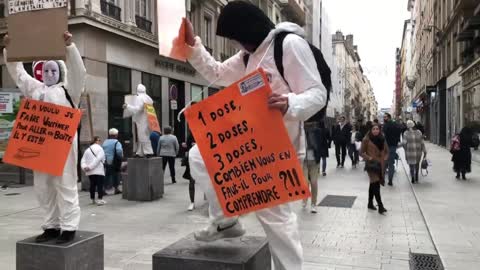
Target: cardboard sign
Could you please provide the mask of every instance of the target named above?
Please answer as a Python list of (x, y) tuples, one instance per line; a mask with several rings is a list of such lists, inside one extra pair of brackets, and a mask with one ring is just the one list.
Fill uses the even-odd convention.
[(157, 15), (158, 29), (162, 29), (158, 32), (159, 50), (159, 54), (168, 57), (185, 62), (187, 58), (185, 43), (185, 24), (183, 19), (186, 15), (186, 10), (185, 1), (159, 0), (157, 2)]
[(283, 122), (283, 118), (279, 110), (270, 110), (267, 104), (268, 96), (272, 93), (264, 71), (260, 70), (249, 75), (216, 94), (190, 107), (186, 112), (186, 118), (193, 134), (207, 168), (219, 201), (226, 216), (235, 216), (289, 202), (310, 197), (308, 185), (304, 178), (301, 166), (297, 158), (296, 153)]
[(150, 131), (156, 131), (160, 133), (161, 133), (160, 127), (157, 116), (154, 106), (149, 104), (145, 104), (144, 107), (145, 107), (145, 111), (147, 115), (147, 118)]
[[(66, 4), (62, 4), (67, 0), (47, 1), (27, 1), (9, 0), (9, 8), (10, 14), (7, 18), (8, 32), (10, 39), (10, 43), (7, 48), (8, 53), (7, 58), (8, 62), (18, 61), (53, 60), (65, 60), (66, 54), (66, 49), (63, 34), (67, 31), (68, 19)], [(59, 2), (54, 5), (47, 5), (47, 2)], [(52, 8), (56, 6), (65, 6), (58, 8)], [(44, 2), (35, 4), (32, 2)]]
[(81, 116), (80, 110), (44, 102), (27, 99), (23, 99), (21, 103), (7, 147), (3, 160), (6, 163), (61, 177), (67, 158), (68, 154), (72, 146)]

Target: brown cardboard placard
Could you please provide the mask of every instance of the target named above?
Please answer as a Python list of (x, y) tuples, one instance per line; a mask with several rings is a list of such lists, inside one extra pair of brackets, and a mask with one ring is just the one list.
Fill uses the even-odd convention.
[(10, 43), (7, 48), (8, 52), (8, 62), (19, 61), (56, 60), (65, 60), (66, 54), (65, 42), (63, 36), (64, 32), (68, 30), (68, 21), (67, 8), (54, 8), (34, 11), (15, 13), (7, 17), (8, 29), (8, 34), (10, 38)]

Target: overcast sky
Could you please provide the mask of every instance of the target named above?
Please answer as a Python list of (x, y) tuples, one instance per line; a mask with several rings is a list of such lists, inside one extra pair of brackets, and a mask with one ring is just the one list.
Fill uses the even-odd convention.
[(330, 28), (334, 34), (338, 29), (342, 31), (344, 35), (350, 34), (354, 34), (354, 42), (358, 47), (362, 67), (370, 80), (373, 86), (376, 98), (379, 104), (379, 108), (391, 107), (394, 88), (395, 88), (395, 52), (396, 48), (401, 46), (404, 21), (409, 18), (409, 13), (407, 10), (407, 0), (322, 0), (330, 20)]

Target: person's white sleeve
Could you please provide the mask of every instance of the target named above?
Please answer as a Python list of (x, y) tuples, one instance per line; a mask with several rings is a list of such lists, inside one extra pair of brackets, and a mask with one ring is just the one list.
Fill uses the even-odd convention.
[(80, 97), (84, 90), (87, 72), (84, 63), (78, 50), (75, 44), (73, 42), (71, 45), (66, 47), (66, 57), (67, 75), (67, 79), (65, 87), (71, 97), (74, 104), (78, 105), (80, 102)]
[(127, 106), (125, 110), (126, 110), (130, 113), (132, 114), (136, 114), (144, 110), (144, 106), (137, 105), (133, 105), (127, 104)]
[(188, 58), (189, 63), (208, 81), (211, 83), (215, 82), (216, 85), (227, 86), (242, 78), (246, 68), (243, 59), (243, 54), (241, 51), (223, 62), (216, 61), (202, 44), (201, 39), (196, 37), (194, 46), (190, 48), (190, 55)]
[(292, 92), (288, 94), (289, 107), (285, 115), (285, 120), (306, 121), (325, 106), (327, 102), (327, 89), (323, 86), (314, 56), (307, 42), (301, 37), (292, 34), (285, 37), (283, 44), (283, 56), (284, 76)]
[(177, 138), (175, 136), (175, 150), (177, 156), (179, 152), (179, 143)]
[(87, 163), (86, 158), (87, 152), (85, 152), (82, 157), (81, 160), (81, 165), (80, 163), (82, 170), (85, 170), (86, 166), (87, 168)]
[(20, 91), (27, 97), (32, 98), (35, 91), (43, 87), (43, 83), (30, 76), (25, 70), (22, 62), (7, 62), (7, 50), (5, 47), (3, 51), (4, 55), (4, 61), (6, 64), (7, 69), (11, 77), (15, 82)]
[(95, 168), (105, 159), (105, 155), (103, 150), (101, 148), (101, 151), (96, 151), (98, 152), (94, 154), (96, 155), (93, 159), (90, 165), (90, 168)]

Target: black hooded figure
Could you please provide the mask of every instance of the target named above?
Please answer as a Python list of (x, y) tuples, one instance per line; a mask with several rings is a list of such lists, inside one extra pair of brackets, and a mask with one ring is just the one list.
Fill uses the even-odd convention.
[[(218, 19), (216, 34), (227, 39), (242, 47), (241, 51), (221, 62), (216, 60), (204, 47), (200, 38), (195, 36), (192, 24), (187, 21), (186, 38), (188, 62), (208, 81), (223, 86), (228, 86), (260, 68), (266, 73), (272, 92), (268, 98), (266, 106), (273, 110), (278, 110), (284, 115), (283, 121), (292, 145), (297, 153), (300, 164), (306, 156), (305, 135), (302, 124), (326, 105), (328, 94), (323, 84), (315, 56), (304, 38), (304, 30), (294, 23), (284, 22), (275, 26), (269, 18), (256, 6), (245, 1), (231, 1), (223, 9)], [(295, 211), (288, 202), (263, 208), (255, 213), (265, 232), (271, 253), (274, 268), (278, 270), (301, 270), (303, 263), (303, 250)], [(219, 201), (203, 158), (197, 145), (189, 150), (190, 173), (205, 194), (209, 203), (209, 211), (210, 221), (208, 227), (194, 232), (194, 238), (198, 241), (210, 242), (225, 238), (240, 237), (246, 233), (237, 216), (229, 217), (225, 216)], [(283, 74), (278, 68), (278, 61), (275, 61), (275, 43), (279, 34), (287, 34), (282, 41), (282, 54)], [(227, 206), (228, 212), (232, 209)]]
[(256, 6), (248, 2), (242, 1), (233, 1), (226, 5), (219, 16), (217, 24), (217, 35), (229, 39), (234, 40), (242, 44), (250, 52), (254, 52), (258, 47), (275, 27), (274, 23), (267, 17), (263, 11)]

